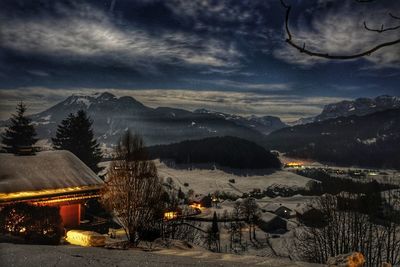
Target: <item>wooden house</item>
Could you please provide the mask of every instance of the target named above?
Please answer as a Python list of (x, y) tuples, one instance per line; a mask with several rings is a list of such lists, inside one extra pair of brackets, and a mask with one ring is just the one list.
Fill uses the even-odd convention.
[(103, 181), (87, 166), (79, 159), (75, 155), (68, 151), (59, 150), (57, 151), (47, 151), (39, 152), (33, 155), (17, 155), (4, 153), (0, 153), (0, 207), (9, 204), (20, 202), (25, 202), (36, 205), (48, 205), (60, 207), (60, 214), (63, 221), (63, 225), (68, 228), (79, 225), (84, 215), (84, 210), (86, 201), (100, 196), (99, 192), (103, 185)]

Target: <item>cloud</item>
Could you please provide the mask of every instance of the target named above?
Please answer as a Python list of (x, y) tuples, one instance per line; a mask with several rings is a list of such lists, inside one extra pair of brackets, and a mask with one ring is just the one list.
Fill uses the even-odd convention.
[(57, 90), (38, 87), (34, 88), (12, 89), (0, 91), (1, 104), (0, 115), (0, 119), (6, 119), (15, 109), (15, 105), (22, 100), (27, 102), (29, 114), (38, 113), (63, 100), (67, 97), (73, 94), (90, 94), (107, 91), (119, 96), (132, 96), (146, 105), (153, 107), (166, 106), (194, 110), (198, 108), (204, 108), (217, 111), (247, 116), (255, 114), (260, 116), (269, 115), (278, 116), (287, 121), (293, 121), (301, 117), (305, 117), (319, 114), (323, 106), (330, 103), (339, 101), (345, 99), (338, 97), (304, 97), (296, 95), (267, 95), (255, 92), (227, 92), (208, 90), (200, 91), (188, 89), (176, 89), (172, 90), (158, 89), (145, 90), (111, 89), (98, 90), (82, 88), (83, 89), (69, 89)]
[(257, 83), (238, 81), (234, 81), (225, 79), (209, 80), (191, 79), (186, 81), (191, 82), (189, 83), (198, 82), (204, 84), (208, 84), (215, 85), (224, 89), (225, 90), (235, 90), (239, 89), (242, 91), (263, 91), (267, 92), (280, 91), (288, 91), (292, 90), (291, 84), (285, 83), (269, 83), (265, 82), (261, 83)]
[(47, 72), (39, 70), (27, 70), (28, 73), (36, 76), (45, 77), (49, 76), (51, 75)]
[(21, 18), (9, 17), (1, 20), (0, 36), (2, 40), (1, 46), (20, 52), (54, 58), (65, 62), (80, 62), (84, 61), (102, 65), (128, 66), (140, 71), (157, 72), (160, 65), (188, 66), (197, 67), (205, 66), (219, 68), (238, 67), (241, 54), (236, 48), (234, 44), (211, 38), (203, 39), (193, 34), (176, 31), (171, 31), (159, 29), (157, 33), (150, 33), (133, 25), (127, 25), (95, 7), (82, 4), (75, 4), (71, 7), (56, 5), (57, 16), (48, 14), (42, 16)]
[[(301, 15), (299, 19), (290, 21), (290, 25), (294, 41), (301, 45), (305, 43), (307, 49), (319, 52), (325, 52), (333, 55), (344, 54), (356, 54), (371, 48), (381, 43), (391, 41), (398, 39), (399, 31), (388, 31), (381, 34), (365, 30), (363, 24), (364, 20), (372, 28), (380, 28), (382, 24), (388, 27), (391, 25), (397, 26), (398, 22), (388, 15), (388, 10), (395, 10), (396, 6), (384, 8), (380, 7), (371, 7), (370, 5), (352, 4), (354, 5), (339, 3), (340, 7), (334, 8), (332, 7), (324, 9), (313, 9), (312, 18), (309, 24)], [(384, 48), (368, 56), (361, 58), (368, 62), (368, 68), (400, 68), (400, 45), (393, 46)], [(274, 56), (290, 63), (294, 63), (307, 68), (316, 64), (321, 64), (333, 61), (327, 59), (309, 56), (301, 53), (289, 45), (284, 43), (272, 52)], [(320, 5), (326, 2), (333, 2), (331, 1), (320, 1)]]

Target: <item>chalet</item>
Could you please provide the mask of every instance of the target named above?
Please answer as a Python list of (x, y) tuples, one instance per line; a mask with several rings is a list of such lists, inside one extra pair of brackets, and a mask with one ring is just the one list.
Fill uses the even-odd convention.
[(296, 216), (296, 213), (291, 209), (285, 206), (280, 203), (270, 203), (263, 207), (263, 210), (273, 213), (280, 217), (288, 219)]
[(26, 202), (35, 205), (48, 205), (60, 207), (60, 213), (65, 227), (73, 227), (79, 225), (84, 213), (84, 209), (86, 201), (100, 197), (99, 192), (103, 185), (103, 181), (87, 166), (79, 159), (75, 155), (68, 151), (59, 150), (57, 151), (45, 151), (32, 155), (19, 155), (0, 153), (0, 207), (9, 204), (20, 202)]
[(280, 234), (287, 232), (287, 221), (284, 219), (272, 213), (268, 212), (264, 212), (260, 217), (257, 223), (258, 227), (263, 231), (269, 233), (282, 233)]

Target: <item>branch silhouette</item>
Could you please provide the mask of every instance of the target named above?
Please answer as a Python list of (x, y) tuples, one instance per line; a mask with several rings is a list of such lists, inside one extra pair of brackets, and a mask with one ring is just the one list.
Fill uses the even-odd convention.
[[(300, 44), (296, 43), (293, 39), (293, 36), (290, 30), (289, 23), (290, 13), (292, 8), (291, 5), (286, 4), (284, 0), (280, 0), (282, 6), (286, 9), (285, 22), (285, 29), (287, 37), (286, 40), (287, 43), (296, 49), (301, 53), (308, 54), (306, 55), (312, 56), (330, 59), (348, 60), (362, 57), (370, 55), (378, 50), (382, 49), (382, 48), (398, 44), (400, 44), (400, 38), (392, 41), (386, 42), (381, 43), (377, 45), (362, 52), (347, 55), (343, 54), (334, 55), (332, 54), (314, 51), (306, 48), (306, 43)], [(381, 29), (372, 29), (367, 26), (364, 21), (364, 26), (367, 30), (376, 32), (380, 33), (386, 31), (390, 31), (400, 29), (400, 25), (396, 27), (387, 28), (381, 27)], [(375, 0), (355, 0), (358, 2), (371, 2)], [(400, 19), (400, 17), (394, 16), (393, 14), (389, 13), (390, 16), (395, 19)]]

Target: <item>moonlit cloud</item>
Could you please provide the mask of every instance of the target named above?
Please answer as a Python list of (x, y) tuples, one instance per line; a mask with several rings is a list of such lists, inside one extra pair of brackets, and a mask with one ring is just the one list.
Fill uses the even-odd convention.
[(157, 71), (157, 66), (162, 64), (171, 65), (185, 65), (229, 68), (238, 65), (241, 54), (236, 48), (234, 44), (211, 38), (204, 40), (190, 33), (174, 32), (163, 30), (157, 34), (152, 35), (138, 28), (132, 27), (127, 28), (119, 26), (117, 21), (113, 20), (104, 12), (98, 9), (81, 4), (75, 4), (73, 9), (58, 5), (58, 12), (66, 15), (59, 18), (52, 16), (47, 16), (39, 18), (15, 19), (11, 18), (3, 20), (0, 34), (3, 46), (16, 51), (48, 56), (58, 58), (65, 62), (71, 61), (75, 62), (86, 61), (103, 65), (118, 65), (134, 67), (137, 71)]
[(215, 85), (222, 87), (226, 90), (229, 91), (233, 89), (240, 89), (243, 91), (263, 91), (268, 92), (285, 91), (289, 91), (293, 89), (290, 84), (284, 83), (265, 83), (245, 82), (241, 82), (224, 79), (212, 80), (189, 79), (188, 81), (192, 83), (195, 82), (204, 83), (208, 84)]
[[(283, 26), (285, 12), (278, 1), (252, 0), (130, 0), (110, 0), (106, 1), (88, 0), (2, 0), (0, 11), (0, 118), (7, 118), (19, 100), (24, 100), (32, 113), (38, 112), (77, 92), (110, 91), (118, 95), (130, 95), (152, 107), (161, 106), (180, 107), (190, 110), (202, 108), (237, 114), (277, 115), (287, 120), (318, 114), (323, 105), (342, 99), (353, 99), (359, 97), (373, 97), (384, 94), (399, 95), (400, 45), (383, 49), (367, 57), (350, 61), (334, 61), (304, 55), (286, 44)], [(293, 6), (291, 24), (293, 34), (298, 42), (305, 42), (308, 48), (333, 53), (353, 53), (387, 40), (392, 40), (396, 32), (379, 34), (365, 31), (361, 22), (365, 19), (370, 27), (377, 28), (383, 23), (387, 26), (396, 26), (398, 21), (390, 19), (386, 12), (399, 10), (399, 1), (385, 0), (362, 4), (351, 1), (319, 0), (302, 1), (288, 0)]]
[[(398, 22), (389, 16), (390, 8), (386, 9), (381, 7), (374, 9), (372, 13), (368, 5), (354, 5), (344, 4), (338, 9), (334, 8), (316, 12), (314, 9), (312, 21), (307, 23), (300, 17), (299, 21), (291, 20), (290, 25), (293, 36), (295, 42), (301, 45), (305, 43), (307, 49), (319, 52), (325, 52), (333, 55), (344, 54), (356, 54), (371, 48), (381, 43), (386, 42), (393, 41), (399, 38), (399, 31), (390, 31), (379, 33), (369, 31), (364, 28), (363, 24), (364, 20), (370, 28), (379, 29), (383, 24), (386, 27), (393, 25), (397, 26)], [(380, 50), (368, 56), (361, 58), (369, 63), (368, 68), (400, 68), (400, 45), (394, 45)], [(295, 63), (305, 67), (309, 67), (316, 64), (329, 63), (333, 61), (327, 59), (309, 56), (302, 53), (285, 43), (273, 52), (276, 57), (291, 63)], [(320, 5), (328, 1), (320, 1)]]

